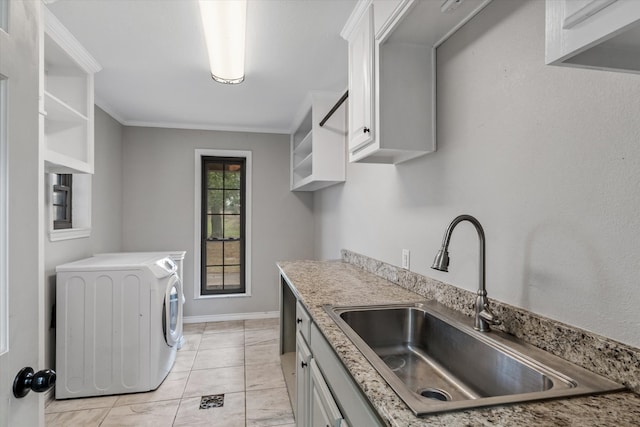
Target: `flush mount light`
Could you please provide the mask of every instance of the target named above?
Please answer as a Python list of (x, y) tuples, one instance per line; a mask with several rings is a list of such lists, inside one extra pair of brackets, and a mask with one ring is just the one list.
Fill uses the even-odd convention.
[(212, 78), (218, 82), (226, 84), (238, 84), (244, 81), (245, 36), (246, 30), (246, 0), (199, 0), (199, 3), (208, 53)]

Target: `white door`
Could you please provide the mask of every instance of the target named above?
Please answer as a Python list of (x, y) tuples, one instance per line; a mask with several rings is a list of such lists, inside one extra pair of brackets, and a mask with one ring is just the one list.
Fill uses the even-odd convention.
[(7, 9), (6, 13), (0, 12), (0, 74), (3, 104), (0, 108), (0, 335), (0, 427), (40, 426), (44, 424), (43, 398), (41, 393), (31, 393), (20, 399), (13, 397), (12, 386), (15, 376), (24, 367), (32, 367), (37, 371), (42, 368), (44, 324), (42, 291), (44, 286), (42, 246), (44, 173), (39, 160), (39, 55), (40, 1), (16, 1), (0, 0), (0, 6)]

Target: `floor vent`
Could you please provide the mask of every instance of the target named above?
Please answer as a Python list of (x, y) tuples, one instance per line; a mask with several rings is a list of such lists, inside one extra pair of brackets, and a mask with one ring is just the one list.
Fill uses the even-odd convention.
[(215, 395), (211, 395), (203, 396), (202, 395), (199, 409), (207, 409), (221, 407), (224, 405), (224, 394), (219, 394)]

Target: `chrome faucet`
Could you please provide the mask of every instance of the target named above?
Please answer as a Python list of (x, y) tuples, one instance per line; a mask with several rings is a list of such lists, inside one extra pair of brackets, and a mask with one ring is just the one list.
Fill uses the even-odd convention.
[(448, 248), (453, 230), (461, 221), (468, 221), (473, 224), (478, 234), (480, 244), (479, 257), (479, 287), (477, 294), (475, 305), (475, 314), (474, 329), (483, 332), (487, 332), (491, 330), (489, 325), (499, 325), (501, 322), (489, 308), (489, 303), (485, 286), (485, 238), (484, 231), (478, 220), (469, 215), (460, 215), (451, 222), (446, 231), (443, 240), (441, 249), (438, 251), (431, 268), (444, 272), (448, 272), (449, 259)]

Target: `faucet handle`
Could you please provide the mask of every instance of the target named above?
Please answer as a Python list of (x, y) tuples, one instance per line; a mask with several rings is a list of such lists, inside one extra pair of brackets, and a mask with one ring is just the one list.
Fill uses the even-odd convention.
[(492, 325), (499, 325), (503, 322), (487, 307), (486, 307), (477, 315)]

